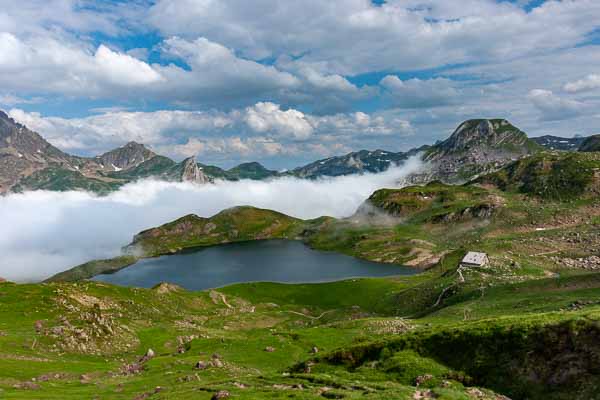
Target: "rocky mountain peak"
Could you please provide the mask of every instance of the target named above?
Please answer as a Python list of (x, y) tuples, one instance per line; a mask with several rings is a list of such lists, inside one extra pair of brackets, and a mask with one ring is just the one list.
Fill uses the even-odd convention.
[(105, 167), (117, 171), (134, 167), (156, 156), (157, 155), (142, 144), (132, 141), (123, 146), (103, 154), (97, 157), (98, 161)]
[(121, 148), (135, 149), (142, 150), (147, 148), (142, 144), (135, 141), (131, 141), (127, 143)]
[(198, 183), (202, 184), (210, 182), (210, 178), (204, 174), (204, 173), (199, 167), (194, 156), (185, 159), (182, 163), (181, 181), (186, 182), (191, 182)]
[(493, 171), (506, 163), (539, 151), (542, 147), (530, 139), (525, 133), (505, 119), (475, 119), (465, 121), (459, 125), (449, 138), (430, 147), (425, 153), (424, 160), (429, 163), (431, 167), (428, 173), (419, 175), (415, 182), (437, 180), (451, 183), (462, 182), (484, 173)]
[(462, 122), (448, 139), (436, 146), (445, 152), (458, 152), (463, 151), (475, 146), (495, 147), (505, 145), (522, 145), (526, 143), (528, 139), (525, 133), (518, 129), (505, 119), (475, 119)]
[(38, 134), (30, 130), (23, 125), (18, 123), (4, 112), (0, 111), (0, 193), (6, 192), (20, 179), (24, 176), (44, 168), (50, 164), (66, 165), (70, 163), (71, 157), (50, 144)]

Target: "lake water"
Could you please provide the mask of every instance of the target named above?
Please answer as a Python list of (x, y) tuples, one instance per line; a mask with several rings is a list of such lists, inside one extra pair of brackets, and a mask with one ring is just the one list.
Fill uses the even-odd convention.
[(149, 288), (161, 282), (170, 282), (191, 290), (200, 290), (219, 287), (235, 283), (260, 281), (294, 283), (326, 282), (356, 277), (376, 277), (396, 275), (410, 275), (416, 273), (416, 269), (367, 261), (336, 253), (312, 250), (300, 242), (280, 240), (268, 240), (222, 245), (208, 248), (198, 251), (143, 260), (113, 274), (98, 275), (93, 279), (125, 286), (132, 286)]

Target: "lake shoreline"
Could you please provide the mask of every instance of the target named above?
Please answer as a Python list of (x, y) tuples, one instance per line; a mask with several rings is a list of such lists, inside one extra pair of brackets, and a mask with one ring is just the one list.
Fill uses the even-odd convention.
[[(331, 251), (315, 250), (301, 241), (280, 239), (248, 241), (198, 248), (194, 252), (190, 249), (175, 254), (139, 259), (134, 263), (108, 273), (96, 274), (91, 280), (126, 286), (143, 287), (150, 288), (161, 282), (173, 283), (190, 290), (199, 290), (212, 289), (239, 283), (256, 282), (267, 282), (297, 284), (302, 283), (322, 283), (370, 277), (397, 276), (418, 274), (420, 270), (408, 267), (370, 261)], [(199, 279), (205, 279), (200, 283), (189, 283)]]

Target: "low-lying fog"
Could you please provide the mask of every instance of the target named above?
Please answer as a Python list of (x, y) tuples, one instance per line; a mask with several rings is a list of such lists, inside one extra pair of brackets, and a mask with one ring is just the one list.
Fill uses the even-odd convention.
[(414, 157), (401, 166), (392, 168), (382, 173), (329, 178), (312, 181), (288, 177), (265, 181), (218, 182), (213, 185), (199, 185), (146, 180), (126, 185), (116, 192), (104, 197), (84, 192), (57, 192), (37, 191), (0, 197), (0, 277), (17, 282), (36, 281), (92, 259), (112, 257), (119, 254), (119, 249), (130, 242), (135, 233), (191, 213), (207, 217), (232, 206), (247, 205), (276, 210), (300, 218), (313, 218), (323, 215), (345, 217), (353, 214), (360, 204), (377, 188), (396, 187), (403, 177), (418, 170), (421, 166), (418, 158)]

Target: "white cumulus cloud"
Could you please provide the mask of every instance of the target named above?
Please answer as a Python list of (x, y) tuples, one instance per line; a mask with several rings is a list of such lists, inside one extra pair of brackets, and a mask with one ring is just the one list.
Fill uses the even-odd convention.
[(596, 74), (591, 74), (582, 79), (573, 82), (569, 82), (564, 85), (564, 90), (571, 93), (575, 93), (600, 88), (600, 75)]
[(246, 109), (244, 120), (252, 130), (262, 133), (271, 131), (281, 135), (288, 136), (300, 140), (308, 139), (312, 134), (314, 130), (304, 114), (297, 110), (290, 109), (285, 111), (281, 110), (279, 105), (267, 102), (260, 102), (253, 106)]

